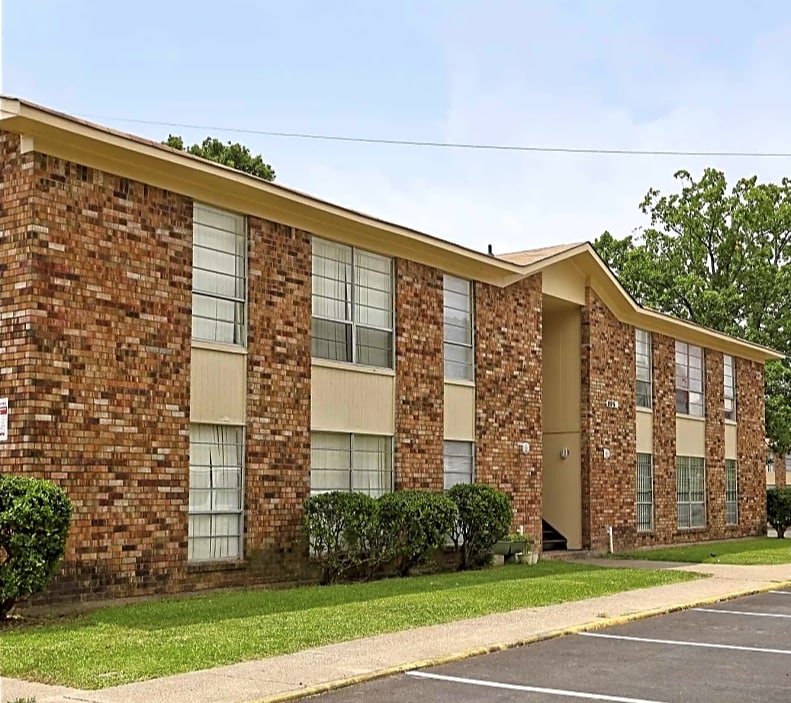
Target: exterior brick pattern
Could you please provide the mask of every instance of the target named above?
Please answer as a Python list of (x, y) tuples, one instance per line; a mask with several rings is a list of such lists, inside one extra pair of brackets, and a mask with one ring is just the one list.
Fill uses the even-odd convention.
[(31, 469), (31, 453), (27, 445), (25, 428), (32, 423), (35, 410), (35, 346), (32, 328), (38, 317), (33, 292), (32, 249), (27, 240), (37, 237), (32, 218), (34, 187), (34, 154), (20, 154), (20, 137), (0, 131), (0, 352), (3, 360), (0, 369), (0, 397), (9, 397), (9, 440), (0, 444), (0, 464), (2, 471), (23, 473)]
[(249, 303), (247, 443), (245, 494), (245, 549), (248, 557), (264, 566), (272, 562), (280, 564), (279, 569), (264, 575), (269, 580), (284, 577), (278, 571), (293, 557), (303, 559), (299, 540), (303, 506), (310, 490), (310, 436), (311, 322), (311, 234), (272, 222), (251, 217), (248, 221), (249, 241), (248, 287)]
[[(582, 312), (582, 425), (583, 447), (581, 460), (582, 482), (582, 545), (594, 551), (605, 551), (608, 547), (608, 527), (613, 527), (613, 538), (616, 551), (635, 541), (636, 525), (635, 505), (636, 487), (636, 411), (634, 382), (635, 356), (634, 328), (618, 321), (589, 287), (586, 292), (586, 305)], [(607, 401), (616, 401), (617, 407), (608, 407)], [(610, 456), (605, 459), (605, 449)]]
[[(541, 537), (542, 484), (542, 278), (539, 273), (504, 289), (477, 282), (475, 286), (476, 444), (476, 480), (493, 486), (507, 493), (513, 500), (515, 525), (519, 525), (540, 544)], [(529, 454), (522, 454), (518, 443), (528, 440), (531, 446)]]
[(774, 477), (775, 481), (774, 486), (778, 488), (785, 488), (787, 483), (785, 465), (786, 467), (786, 455), (776, 455), (774, 458)]
[(84, 598), (164, 591), (183, 576), (186, 568), (187, 530), (191, 297), (191, 200), (156, 188), (37, 153), (24, 166), (31, 168), (35, 191), (27, 229), (32, 305), (30, 320), (35, 368), (35, 413), (15, 418), (14, 431), (24, 442), (25, 473), (53, 480), (67, 491), (75, 507), (65, 562), (47, 598)]
[(724, 368), (723, 353), (708, 349), (705, 352), (705, 400), (706, 424), (705, 433), (707, 502), (706, 511), (707, 530), (713, 535), (726, 535), (725, 492), (725, 434), (724, 411), (724, 389), (723, 376)]
[(439, 491), (443, 490), (444, 384), (443, 340), (443, 275), (439, 270), (400, 258), (396, 263), (396, 425), (394, 453), (395, 463), (395, 484), (397, 489), (422, 489)]
[(765, 460), (766, 455), (765, 436), (764, 373), (762, 363), (736, 358), (737, 430), (738, 476), (739, 482), (739, 535), (757, 535), (766, 533), (766, 509)]
[(655, 528), (653, 533), (639, 535), (639, 545), (671, 543), (677, 530), (676, 461), (676, 414), (675, 391), (675, 339), (654, 332), (652, 336), (653, 406), (653, 436), (654, 520)]

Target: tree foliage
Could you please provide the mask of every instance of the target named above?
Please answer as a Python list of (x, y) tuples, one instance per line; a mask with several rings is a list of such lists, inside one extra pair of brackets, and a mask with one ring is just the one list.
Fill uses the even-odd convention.
[(265, 162), (260, 154), (254, 156), (248, 147), (238, 143), (224, 142), (212, 137), (206, 137), (202, 143), (185, 147), (182, 137), (170, 134), (164, 144), (172, 148), (192, 154), (258, 177), (268, 181), (275, 181), (275, 172), (271, 165)]
[[(708, 167), (697, 181), (687, 170), (675, 173), (681, 191), (666, 195), (655, 189), (650, 189), (639, 207), (651, 222), (637, 238), (628, 236), (618, 240), (607, 231), (595, 242), (595, 247), (631, 294), (642, 305), (791, 354), (791, 232), (791, 180), (784, 178), (779, 184), (759, 183), (756, 177), (742, 178), (729, 190), (724, 173)], [(766, 372), (766, 432), (775, 453), (791, 452), (791, 367), (785, 362), (768, 362)]]

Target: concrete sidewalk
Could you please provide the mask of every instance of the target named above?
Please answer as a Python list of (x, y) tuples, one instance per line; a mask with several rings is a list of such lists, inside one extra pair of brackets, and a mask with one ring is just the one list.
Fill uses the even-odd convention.
[(711, 577), (694, 581), (630, 591), (592, 599), (538, 608), (531, 608), (319, 647), (293, 654), (93, 691), (86, 691), (2, 678), (2, 703), (21, 698), (34, 697), (37, 703), (157, 703), (239, 703), (288, 700), (380, 676), (502, 649), (570, 632), (593, 628), (779, 587), (791, 584), (791, 564), (772, 566), (741, 566), (585, 559), (584, 563), (615, 568), (666, 568), (702, 573)]

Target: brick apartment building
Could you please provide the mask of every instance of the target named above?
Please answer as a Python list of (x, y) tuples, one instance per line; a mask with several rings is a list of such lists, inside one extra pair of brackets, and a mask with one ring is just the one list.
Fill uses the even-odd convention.
[(492, 256), (367, 216), (152, 143), (8, 97), (0, 105), (0, 395), (9, 401), (8, 439), (0, 444), (1, 470), (49, 478), (66, 489), (75, 506), (67, 558), (48, 595), (51, 600), (129, 595), (294, 579), (302, 575), (307, 553), (299, 540), (302, 504), (313, 490), (439, 490), (460, 481), (489, 482), (513, 498), (516, 524), (540, 541), (545, 522), (564, 537), (570, 549), (606, 550), (611, 527), (615, 548), (759, 534), (766, 529), (763, 366), (776, 352), (638, 307), (587, 243)]

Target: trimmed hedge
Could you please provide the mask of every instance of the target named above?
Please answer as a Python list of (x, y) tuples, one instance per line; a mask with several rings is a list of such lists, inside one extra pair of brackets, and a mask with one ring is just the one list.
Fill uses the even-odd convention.
[(390, 540), (390, 551), (395, 560), (398, 573), (406, 577), (412, 569), (427, 562), (432, 552), (443, 546), (457, 518), (457, 509), (453, 501), (443, 494), (417, 490), (405, 490), (383, 495), (379, 500), (380, 519), (383, 530)]
[(777, 532), (778, 538), (783, 538), (786, 530), (791, 526), (791, 487), (785, 488), (773, 488), (767, 489), (767, 519), (769, 523)]
[(451, 533), (451, 537), (460, 555), (460, 569), (480, 568), (491, 562), (494, 544), (508, 534), (513, 518), (513, 509), (510, 500), (506, 494), (489, 486), (481, 484), (457, 484), (448, 491), (448, 497), (454, 501), (458, 510), (458, 520)]
[(0, 588), (0, 619), (5, 618), (17, 603), (43, 590), (57, 571), (64, 555), (72, 511), (72, 505), (64, 491), (51, 482), (35, 478), (7, 475), (0, 475)]

